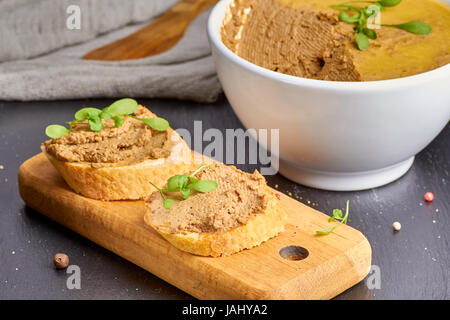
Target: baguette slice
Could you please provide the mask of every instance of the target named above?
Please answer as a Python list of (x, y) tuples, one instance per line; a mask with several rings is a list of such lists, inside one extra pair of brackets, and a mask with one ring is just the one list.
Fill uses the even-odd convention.
[(170, 128), (172, 144), (170, 154), (167, 158), (151, 159), (129, 165), (114, 165), (99, 167), (94, 167), (91, 163), (83, 162), (72, 162), (62, 161), (47, 152), (44, 145), (41, 145), (41, 149), (53, 165), (59, 172), (70, 187), (76, 192), (90, 198), (102, 200), (134, 200), (147, 198), (155, 189), (149, 182), (159, 185), (164, 184), (168, 178), (176, 174), (182, 174), (198, 167), (195, 161), (193, 153), (183, 139), (179, 136), (177, 132)]
[[(155, 218), (155, 212), (150, 207), (151, 201), (161, 201), (159, 193), (154, 193), (147, 201), (147, 205), (148, 209), (144, 217), (145, 222), (154, 229), (162, 236), (174, 246), (179, 249), (196, 255), (217, 257), (230, 255), (237, 252), (257, 246), (284, 231), (284, 227), (288, 217), (281, 207), (278, 200), (266, 184), (261, 192), (266, 197), (267, 201), (265, 206), (261, 211), (253, 212), (248, 220), (244, 223), (225, 231), (219, 232), (207, 232), (189, 231), (171, 232), (167, 226), (167, 223), (161, 223), (160, 219)], [(209, 207), (214, 207), (214, 194), (202, 198), (202, 206)], [(243, 176), (257, 176), (262, 177), (257, 171), (252, 175), (241, 171), (232, 166), (227, 167), (239, 172)], [(178, 210), (177, 206), (175, 206), (166, 212), (160, 211), (161, 215), (170, 215), (172, 210)], [(212, 192), (221, 192), (220, 181), (219, 186), (217, 190)], [(193, 197), (200, 194), (195, 194), (190, 196)], [(226, 166), (221, 163), (219, 166)], [(209, 213), (214, 215), (214, 212)]]

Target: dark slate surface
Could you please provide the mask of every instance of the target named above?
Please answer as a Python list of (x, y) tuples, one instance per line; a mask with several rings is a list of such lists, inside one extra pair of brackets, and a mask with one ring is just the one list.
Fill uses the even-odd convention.
[[(18, 194), (17, 181), (17, 169), (23, 161), (39, 152), (39, 145), (45, 139), (44, 128), (49, 122), (62, 123), (72, 118), (74, 112), (82, 106), (105, 106), (112, 100), (87, 100), (81, 101), (47, 102), (0, 102), (0, 164), (5, 167), (0, 172), (0, 299), (191, 299), (188, 295), (140, 268), (44, 217), (26, 206)], [(334, 208), (343, 206), (348, 198), (351, 202), (349, 224), (363, 232), (369, 240), (373, 249), (373, 264), (379, 266), (381, 274), (381, 288), (371, 290), (362, 282), (340, 295), (336, 299), (450, 299), (450, 255), (449, 251), (450, 235), (449, 199), (450, 191), (449, 163), (450, 155), (450, 128), (448, 125), (433, 143), (419, 154), (411, 170), (401, 179), (385, 187), (361, 192), (326, 192), (303, 187), (278, 175), (268, 177), (269, 184), (311, 206), (328, 213)], [(169, 119), (174, 128), (185, 128), (192, 130), (194, 120), (202, 120), (204, 130), (210, 127), (222, 129), (242, 127), (223, 96), (218, 102), (212, 105), (206, 105), (190, 102), (166, 100), (139, 100), (158, 114)], [(81, 290), (69, 290), (66, 286), (67, 273), (53, 269), (52, 258), (56, 252), (66, 252), (70, 257), (70, 261), (81, 268)], [(431, 191), (437, 196), (433, 204), (424, 203), (423, 196), (426, 191)], [(391, 226), (394, 221), (402, 222), (402, 230), (395, 234)], [(237, 166), (250, 171), (251, 166)]]

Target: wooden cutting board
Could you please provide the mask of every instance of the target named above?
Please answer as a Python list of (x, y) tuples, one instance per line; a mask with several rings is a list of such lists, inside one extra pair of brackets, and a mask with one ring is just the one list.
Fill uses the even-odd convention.
[[(330, 299), (362, 280), (367, 274), (371, 265), (371, 247), (366, 238), (358, 231), (344, 224), (327, 236), (316, 236), (314, 231), (329, 228), (328, 216), (309, 207), (281, 193), (281, 202), (289, 216), (285, 232), (255, 248), (238, 253), (228, 257), (216, 258), (195, 256), (181, 251), (175, 248), (144, 223), (144, 203), (140, 201), (122, 201), (104, 202), (83, 197), (73, 192), (67, 185), (43, 154), (38, 154), (22, 164), (19, 170), (19, 187), (21, 196), (27, 205), (59, 223), (141, 267), (173, 285), (199, 299)], [(279, 251), (286, 246), (300, 246), (308, 250), (309, 254), (304, 260), (292, 260), (281, 257)]]
[(144, 58), (162, 53), (172, 48), (183, 36), (190, 23), (200, 14), (217, 2), (219, 0), (180, 0), (171, 8), (146, 26), (129, 35), (128, 36), (96, 49), (86, 54), (83, 59), (89, 60), (118, 61)]

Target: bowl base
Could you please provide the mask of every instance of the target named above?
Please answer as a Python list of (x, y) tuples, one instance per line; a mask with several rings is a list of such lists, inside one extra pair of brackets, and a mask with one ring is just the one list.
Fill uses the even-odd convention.
[(387, 184), (396, 180), (405, 174), (409, 170), (412, 165), (414, 160), (414, 156), (404, 161), (381, 169), (367, 171), (343, 173), (335, 172), (318, 171), (299, 167), (281, 159), (279, 169), (280, 174), (293, 181), (309, 187), (326, 190), (335, 191), (353, 191), (364, 190), (379, 187)]

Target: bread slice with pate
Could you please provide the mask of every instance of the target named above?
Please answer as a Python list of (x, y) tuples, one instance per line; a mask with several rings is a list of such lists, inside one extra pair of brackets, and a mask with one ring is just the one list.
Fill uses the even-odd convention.
[[(88, 121), (82, 121), (72, 125), (72, 129), (70, 133), (58, 139), (51, 139), (40, 145), (43, 152), (73, 190), (89, 198), (104, 200), (132, 200), (145, 198), (155, 190), (149, 181), (158, 184), (164, 184), (173, 174), (187, 172), (199, 166), (194, 161), (192, 152), (183, 139), (170, 127), (164, 131), (156, 131), (144, 123), (131, 117), (125, 117), (125, 121), (121, 126), (117, 127), (112, 119), (103, 119), (103, 130), (96, 132), (90, 130)], [(140, 104), (134, 115), (138, 118), (153, 118), (157, 116)]]
[[(256, 171), (252, 174), (247, 173), (230, 166), (218, 163), (213, 163), (196, 174), (194, 179), (216, 181), (217, 189), (205, 193), (193, 191), (186, 200), (180, 192), (154, 192), (146, 202), (147, 209), (144, 219), (147, 224), (153, 228), (178, 249), (197, 255), (218, 257), (228, 255), (257, 246), (283, 231), (287, 220), (287, 215), (282, 209), (276, 196), (267, 185), (263, 176)], [(168, 210), (164, 200), (172, 201), (172, 204)], [(163, 190), (169, 190), (166, 186)]]

